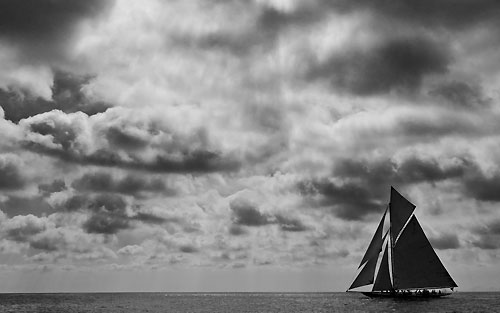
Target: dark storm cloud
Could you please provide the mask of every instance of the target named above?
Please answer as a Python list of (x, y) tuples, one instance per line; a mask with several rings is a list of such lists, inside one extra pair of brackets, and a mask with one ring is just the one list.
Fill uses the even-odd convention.
[(326, 11), (320, 9), (316, 6), (312, 6), (306, 5), (299, 9), (286, 12), (270, 6), (262, 5), (255, 7), (249, 2), (229, 3), (223, 3), (227, 7), (233, 7), (227, 14), (231, 14), (233, 11), (238, 13), (246, 11), (255, 13), (255, 22), (249, 27), (242, 30), (234, 30), (234, 29), (218, 31), (199, 36), (190, 36), (173, 34), (170, 39), (170, 43), (191, 48), (220, 50), (231, 53), (236, 56), (244, 56), (254, 52), (270, 49), (279, 42), (279, 37), (281, 33), (289, 29), (299, 28), (305, 28), (321, 21), (326, 15)]
[(39, 192), (43, 195), (46, 196), (56, 192), (59, 192), (67, 189), (66, 182), (62, 179), (57, 179), (48, 184), (39, 184), (38, 187)]
[[(136, 150), (138, 141), (133, 141), (130, 136), (125, 139), (124, 134), (116, 136), (116, 132), (110, 138), (108, 130), (113, 128), (114, 118), (113, 114), (118, 115), (123, 111), (114, 111), (108, 115), (101, 116), (100, 125), (105, 138), (113, 140), (93, 149), (89, 149), (87, 144), (82, 147), (81, 140), (86, 142), (93, 141), (102, 142), (102, 137), (96, 138), (87, 136), (95, 136), (81, 131), (81, 127), (95, 127), (93, 118), (83, 113), (66, 114), (60, 111), (52, 111), (20, 121), (27, 135), (23, 143), (24, 148), (34, 152), (58, 158), (64, 161), (82, 164), (135, 169), (156, 172), (189, 173), (202, 173), (224, 171), (235, 171), (241, 167), (241, 163), (232, 155), (224, 155), (220, 152), (201, 147), (191, 148), (191, 145), (207, 145), (203, 134), (195, 133), (190, 137), (177, 136), (175, 131), (165, 130), (159, 135), (161, 140), (171, 141), (159, 146), (151, 141), (151, 134), (159, 132), (145, 125), (149, 137), (145, 139), (148, 147), (154, 149), (153, 156), (145, 160), (140, 153), (143, 149)], [(142, 126), (133, 124), (137, 131), (143, 131)], [(29, 136), (33, 133), (37, 136)], [(38, 135), (42, 135), (44, 140)], [(133, 149), (129, 149), (132, 144)]]
[(3, 109), (5, 113), (5, 119), (18, 123), (21, 119), (57, 109), (67, 113), (77, 112), (80, 111), (90, 115), (96, 114), (104, 111), (111, 106), (106, 103), (89, 99), (83, 93), (82, 88), (90, 82), (91, 76), (83, 76), (61, 72), (56, 72), (54, 78), (52, 90), (52, 100), (46, 100), (42, 98), (33, 96), (24, 91), (7, 91), (0, 89), (0, 105)]
[(42, 237), (40, 238), (32, 238), (30, 241), (30, 247), (34, 249), (46, 251), (50, 252), (59, 250), (59, 248), (56, 242), (46, 237)]
[(474, 171), (478, 168), (474, 163), (466, 158), (456, 158), (449, 164), (443, 165), (434, 159), (422, 159), (416, 156), (412, 156), (398, 163), (389, 159), (376, 161), (358, 160), (339, 160), (336, 164), (333, 172), (335, 176), (350, 182), (341, 184), (325, 179), (308, 180), (300, 182), (297, 186), (304, 199), (314, 206), (332, 207), (334, 214), (338, 217), (349, 220), (357, 220), (362, 219), (368, 215), (382, 210), (384, 203), (387, 203), (390, 186), (403, 187), (410, 184), (426, 182), (431, 183), (451, 179), (465, 178), (470, 171)]
[(408, 138), (415, 138), (423, 140), (427, 138), (429, 140), (434, 140), (441, 137), (449, 135), (473, 135), (477, 130), (470, 127), (470, 125), (464, 125), (462, 121), (458, 121), (451, 117), (449, 120), (440, 120), (438, 121), (427, 119), (416, 120), (412, 119), (405, 121), (400, 125), (399, 134), (406, 136)]
[(275, 215), (276, 220), (281, 229), (281, 230), (291, 232), (300, 232), (308, 230), (308, 227), (307, 227), (303, 224), (301, 220), (294, 218), (288, 217), (280, 214), (276, 214), (278, 215)]
[(484, 96), (480, 86), (473, 85), (462, 82), (457, 81), (453, 81), (448, 83), (437, 86), (435, 89), (431, 90), (429, 94), (435, 97), (441, 98), (451, 105), (456, 107), (467, 108), (475, 109), (486, 108), (490, 105), (492, 100)]
[(12, 44), (21, 45), (23, 54), (27, 54), (38, 59), (41, 55), (52, 57), (54, 56), (50, 54), (58, 54), (59, 50), (70, 40), (77, 25), (82, 20), (95, 17), (110, 7), (113, 1), (91, 0), (7, 0), (0, 0), (0, 40), (3, 39)]
[(162, 224), (167, 221), (172, 222), (172, 220), (168, 220), (165, 218), (153, 214), (142, 212), (140, 212), (133, 216), (133, 219), (146, 223), (151, 224)]
[(467, 194), (475, 199), (484, 201), (500, 202), (500, 173), (497, 172), (489, 175), (484, 175), (481, 171), (477, 171), (465, 178), (464, 188)]
[(152, 179), (148, 180), (134, 174), (130, 174), (120, 179), (115, 179), (110, 173), (95, 172), (91, 173), (87, 173), (73, 182), (72, 187), (80, 191), (107, 192), (113, 192), (131, 195), (137, 195), (143, 192), (149, 192), (175, 194), (174, 190), (168, 190), (161, 179)]
[(357, 95), (369, 95), (389, 92), (394, 90), (411, 92), (418, 90), (425, 75), (429, 74), (446, 72), (450, 57), (444, 47), (444, 43), (438, 43), (424, 37), (393, 38), (381, 43), (369, 51), (346, 51), (341, 54), (334, 55), (325, 62), (313, 65), (308, 71), (307, 78), (314, 80), (318, 79), (327, 81), (334, 87)]
[(230, 202), (230, 208), (232, 212), (232, 218), (233, 224), (229, 227), (229, 232), (231, 235), (238, 236), (247, 234), (246, 230), (243, 226), (262, 226), (266, 225), (277, 224), (282, 231), (293, 232), (301, 232), (309, 229), (302, 221), (296, 218), (287, 216), (283, 214), (267, 214), (261, 213), (257, 206), (246, 199), (241, 198), (237, 198)]
[(335, 166), (334, 173), (345, 178), (354, 178), (367, 182), (371, 185), (385, 185), (391, 182), (395, 183), (404, 184), (423, 182), (432, 182), (461, 177), (464, 175), (469, 168), (475, 168), (475, 164), (465, 157), (456, 158), (448, 165), (441, 165), (436, 159), (430, 158), (420, 158), (417, 156), (411, 156), (398, 163), (389, 159), (372, 162), (365, 160), (352, 160), (348, 159), (338, 161)]
[(233, 222), (238, 225), (253, 226), (261, 226), (266, 225), (271, 223), (271, 217), (261, 213), (256, 206), (252, 203), (242, 198), (238, 198), (230, 202), (230, 208), (233, 214)]
[(20, 215), (26, 215), (31, 214), (35, 216), (40, 217), (52, 213), (54, 210), (50, 204), (46, 200), (43, 196), (10, 196), (5, 200), (0, 202), (0, 206), (2, 211), (9, 217)]
[(62, 147), (62, 150), (66, 151), (71, 150), (74, 142), (77, 137), (77, 132), (72, 125), (66, 122), (62, 123), (58, 123), (54, 121), (38, 121), (40, 122), (30, 124), (30, 131), (42, 135), (51, 137), (53, 143)]
[(137, 149), (146, 147), (148, 145), (148, 141), (143, 138), (135, 136), (135, 135), (128, 133), (124, 130), (118, 127), (110, 127), (106, 132), (106, 137), (109, 142), (115, 146), (127, 149)]
[(86, 194), (75, 195), (66, 200), (65, 202), (59, 205), (58, 209), (68, 212), (79, 211), (89, 211), (91, 214), (88, 220), (83, 224), (83, 228), (86, 232), (90, 233), (113, 234), (123, 229), (130, 228), (131, 217), (128, 216), (126, 211), (127, 205), (126, 201), (120, 195), (104, 193), (93, 196)]
[(115, 213), (124, 214), (125, 210), (127, 204), (123, 197), (113, 194), (98, 194), (92, 199), (88, 205), (89, 209), (95, 212), (104, 211), (112, 213), (115, 212)]
[(99, 194), (88, 203), (88, 207), (92, 212), (92, 214), (88, 220), (83, 225), (84, 230), (89, 233), (114, 234), (121, 230), (126, 229), (130, 227), (130, 220), (127, 215), (125, 210), (127, 205), (124, 199), (118, 195), (110, 194)]
[(415, 1), (411, 0), (394, 1), (376, 0), (378, 1), (364, 0), (344, 0), (332, 1), (324, 0), (322, 4), (344, 12), (367, 9), (386, 18), (391, 18), (402, 23), (406, 23), (419, 24), (425, 27), (446, 27), (458, 29), (465, 29), (472, 26), (489, 22), (497, 22), (500, 17), (500, 4), (494, 0), (480, 0), (476, 1), (462, 0), (442, 0), (438, 1), (430, 0)]
[(458, 238), (456, 234), (444, 234), (438, 237), (429, 237), (429, 240), (434, 248), (437, 249), (441, 250), (452, 249), (457, 249), (461, 246)]
[[(25, 148), (35, 152), (59, 158), (64, 161), (77, 163), (87, 165), (92, 165), (133, 169), (155, 172), (176, 173), (206, 173), (222, 171), (235, 171), (241, 167), (240, 162), (230, 157), (226, 157), (217, 152), (200, 150), (192, 151), (183, 153), (181, 157), (174, 157), (167, 155), (158, 155), (154, 160), (150, 161), (142, 160), (138, 158), (128, 159), (124, 159), (114, 151), (102, 149), (90, 154), (83, 154), (71, 149), (65, 150), (52, 149), (38, 144), (26, 143)], [(56, 134), (54, 138), (54, 143), (71, 143), (68, 141), (61, 140), (61, 134), (65, 137), (71, 137), (71, 132), (63, 133)]]
[(325, 15), (326, 11), (317, 10), (317, 7), (313, 6), (308, 6), (306, 5), (299, 9), (287, 12), (271, 7), (265, 7), (261, 10), (257, 20), (257, 31), (271, 33), (274, 37), (280, 31), (287, 27), (302, 27), (311, 25), (319, 22)]
[(229, 232), (231, 235), (238, 236), (247, 234), (247, 231), (242, 227), (238, 225), (231, 225), (229, 229)]
[(147, 164), (143, 164), (138, 166), (150, 171), (173, 172), (205, 172), (228, 171), (233, 171), (238, 169), (241, 165), (237, 160), (222, 156), (220, 153), (206, 150), (194, 150), (194, 151), (183, 153), (182, 159), (178, 160), (167, 156), (159, 155), (154, 162)]
[(89, 196), (82, 194), (79, 194), (72, 196), (62, 203), (62, 204), (58, 205), (58, 209), (65, 211), (71, 212), (86, 208), (85, 207), (85, 206), (89, 200)]
[[(90, 212), (90, 217), (83, 225), (83, 229), (89, 233), (114, 234), (121, 230), (134, 227), (133, 223), (137, 221), (148, 224), (162, 224), (168, 222), (180, 224), (189, 224), (181, 219), (167, 219), (148, 212), (142, 212), (128, 213), (128, 205), (124, 198), (118, 194), (108, 193), (100, 193), (96, 195), (84, 194), (78, 194), (69, 198), (57, 207), (59, 210), (68, 212), (81, 211), (85, 211)], [(135, 205), (134, 209), (139, 209)]]
[[(192, 151), (183, 153), (180, 158), (166, 155), (159, 155), (152, 161), (144, 161), (139, 159), (131, 160), (124, 160), (117, 154), (111, 151), (105, 150), (98, 150), (97, 152), (89, 155), (78, 155), (73, 153), (65, 154), (56, 152), (55, 154), (66, 161), (102, 166), (118, 167), (142, 170), (154, 172), (179, 173), (203, 173), (223, 171), (232, 171), (236, 170), (241, 166), (239, 162), (233, 159), (223, 156), (216, 152), (203, 150)], [(40, 151), (45, 152), (51, 153), (51, 151)]]
[(101, 211), (93, 214), (83, 225), (84, 230), (88, 233), (109, 234), (115, 234), (121, 230), (130, 228), (130, 221), (124, 216), (105, 211)]
[(298, 188), (301, 194), (312, 203), (316, 205), (332, 207), (334, 213), (337, 217), (348, 220), (358, 220), (364, 218), (366, 215), (379, 212), (382, 208), (381, 202), (365, 187), (354, 183), (338, 184), (332, 182), (325, 179), (319, 180), (305, 181), (298, 184)]
[(420, 159), (416, 157), (413, 157), (406, 160), (399, 165), (395, 174), (397, 178), (395, 180), (403, 183), (428, 182), (433, 182), (453, 178), (458, 178), (463, 176), (468, 168), (473, 167), (472, 163), (465, 159), (459, 159), (457, 163), (447, 167), (443, 167), (434, 159)]
[(11, 162), (7, 159), (0, 159), (0, 190), (4, 189), (5, 190), (13, 190), (21, 188), (25, 185), (26, 181), (20, 171), (18, 167), (15, 163)]
[(180, 251), (184, 253), (195, 253), (199, 251), (197, 248), (191, 245), (181, 245), (179, 248)]

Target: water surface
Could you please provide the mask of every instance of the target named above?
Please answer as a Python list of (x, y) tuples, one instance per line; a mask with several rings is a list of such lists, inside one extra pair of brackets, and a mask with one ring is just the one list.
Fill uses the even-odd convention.
[(281, 312), (285, 313), (306, 312), (347, 312), (351, 313), (362, 312), (473, 312), (498, 312), (500, 305), (500, 293), (494, 292), (486, 293), (456, 293), (450, 296), (436, 299), (417, 299), (413, 300), (395, 299), (373, 299), (365, 297), (360, 294), (348, 293), (83, 293), (35, 294), (0, 294), (0, 312), (45, 312), (49, 313), (94, 312), (124, 313), (129, 312), (174, 312), (183, 313), (222, 312)]

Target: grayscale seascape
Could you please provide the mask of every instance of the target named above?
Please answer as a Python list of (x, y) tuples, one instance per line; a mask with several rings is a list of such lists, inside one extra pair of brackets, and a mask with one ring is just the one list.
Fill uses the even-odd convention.
[(0, 312), (92, 313), (165, 312), (174, 313), (419, 312), (500, 312), (500, 0), (5, 0), (0, 0)]
[(500, 306), (500, 292), (460, 292), (444, 298), (434, 299), (403, 300), (399, 299), (371, 299), (355, 293), (71, 293), (49, 294), (0, 294), (0, 312), (49, 312), (53, 313), (62, 312), (68, 313), (75, 312), (105, 312), (109, 313), (120, 312), (170, 312), (185, 313), (218, 312), (222, 313), (239, 312), (285, 312), (289, 313), (302, 312), (348, 312), (352, 313), (361, 312), (461, 312), (496, 312)]

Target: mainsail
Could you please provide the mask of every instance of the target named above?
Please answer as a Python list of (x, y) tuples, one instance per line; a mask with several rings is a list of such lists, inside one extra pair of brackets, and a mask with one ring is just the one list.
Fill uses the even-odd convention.
[[(401, 289), (450, 288), (458, 286), (451, 277), (435, 252), (413, 213), (415, 206), (391, 187), (391, 195), (388, 209), (390, 218), (390, 239), (386, 239), (386, 234), (382, 236), (384, 222), (387, 211), (385, 211), (381, 221), (359, 266), (361, 270), (348, 290), (372, 284), (372, 291), (389, 291)], [(384, 243), (385, 249), (378, 270), (376, 268)]]
[(403, 231), (398, 241), (393, 249), (394, 257), (394, 268), (393, 272), (394, 278), (394, 284), (396, 288), (404, 289), (417, 288), (434, 288), (455, 287), (457, 286), (439, 259), (423, 231), (415, 216), (413, 216), (408, 224)]

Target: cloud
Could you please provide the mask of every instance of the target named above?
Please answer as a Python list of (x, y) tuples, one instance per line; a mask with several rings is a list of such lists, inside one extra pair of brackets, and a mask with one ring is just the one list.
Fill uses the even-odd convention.
[(82, 225), (84, 230), (89, 233), (106, 234), (114, 234), (121, 230), (132, 227), (131, 223), (131, 218), (127, 212), (127, 202), (119, 195), (107, 193), (102, 193), (94, 196), (91, 196), (87, 194), (78, 194), (70, 197), (58, 205), (58, 209), (69, 213), (77, 211), (86, 212), (90, 212), (90, 216)]
[(438, 43), (423, 37), (392, 38), (377, 44), (367, 51), (359, 50), (348, 51), (338, 54), (334, 54), (327, 60), (311, 66), (307, 73), (307, 77), (314, 80), (319, 79), (328, 81), (334, 87), (358, 95), (369, 95), (399, 91), (408, 91), (412, 92), (418, 90), (426, 74), (445, 73), (450, 61), (447, 51), (442, 47), (443, 43)]
[(196, 246), (188, 245), (181, 245), (179, 248), (180, 251), (184, 253), (194, 253), (198, 252), (198, 248), (194, 247)]
[(500, 190), (500, 173), (496, 172), (486, 175), (479, 170), (472, 173), (466, 177), (464, 185), (465, 193), (469, 195), (475, 199), (483, 201), (487, 201), (500, 202), (500, 195), (498, 191)]
[[(230, 153), (224, 154), (211, 147), (202, 129), (192, 129), (192, 133), (164, 125), (159, 127), (160, 120), (153, 116), (145, 114), (132, 115), (134, 111), (121, 108), (115, 108), (94, 116), (89, 116), (81, 112), (66, 114), (60, 111), (54, 111), (43, 113), (21, 121), (20, 124), (25, 131), (26, 136), (24, 142), (25, 148), (35, 152), (44, 154), (59, 158), (67, 162), (113, 167), (117, 167), (150, 171), (182, 173), (197, 172), (234, 171), (240, 167), (239, 161)], [(127, 128), (136, 133), (140, 133), (147, 145), (144, 149), (138, 150), (131, 146), (129, 138), (125, 145), (123, 138), (114, 136), (109, 137), (109, 129)], [(151, 126), (155, 130), (151, 134)]]
[(233, 214), (233, 219), (234, 223), (238, 225), (251, 226), (261, 226), (269, 224), (272, 222), (269, 216), (263, 214), (257, 209), (256, 205), (245, 199), (241, 198), (237, 198), (230, 202), (230, 208)]
[(389, 190), (389, 186), (395, 186), (399, 188), (419, 183), (433, 183), (448, 180), (465, 180), (469, 173), (477, 171), (477, 165), (467, 157), (455, 157), (438, 159), (433, 157), (411, 154), (394, 159), (384, 158), (371, 160), (365, 159), (338, 159), (334, 166), (332, 179), (321, 178), (300, 181), (297, 185), (298, 190), (308, 204), (318, 207), (331, 207), (335, 216), (348, 220), (360, 220), (371, 214), (379, 212), (385, 204)]
[(247, 234), (247, 231), (242, 227), (238, 225), (231, 225), (229, 229), (229, 233), (234, 236), (238, 236)]
[(415, 154), (411, 154), (403, 157), (398, 160), (386, 158), (372, 161), (351, 159), (339, 160), (335, 166), (334, 173), (339, 176), (345, 178), (354, 178), (360, 181), (365, 181), (372, 187), (379, 185), (387, 185), (391, 183), (406, 184), (424, 182), (435, 182), (450, 179), (464, 177), (469, 170), (476, 168), (476, 164), (466, 156), (448, 157), (443, 157), (439, 161), (437, 158)]
[[(19, 262), (89, 267), (89, 274), (100, 268), (149, 270), (171, 264), (184, 269), (193, 268), (247, 266), (262, 272), (261, 264), (283, 268), (334, 264), (337, 269), (350, 264), (361, 254), (373, 231), (371, 221), (385, 209), (391, 184), (426, 209), (417, 213), (435, 229), (447, 229), (459, 224), (470, 231), (470, 207), (483, 220), (494, 220), (499, 154), (497, 143), (497, 69), (493, 13), (486, 13), (483, 22), (473, 16), (467, 27), (457, 27), (450, 19), (460, 20), (457, 11), (440, 9), (452, 3), (428, 4), (440, 12), (423, 13), (418, 6), (403, 0), (399, 6), (389, 2), (264, 0), (253, 1), (152, 1), (117, 1), (110, 15), (93, 24), (104, 9), (75, 14), (67, 24), (54, 20), (52, 25), (69, 25), (54, 32), (40, 30), (40, 39), (32, 39), (26, 32), (16, 37), (0, 32), (0, 149), (10, 153), (3, 164), (12, 164), (20, 183), (15, 187), (1, 187), (0, 204), (6, 215), (0, 218), (0, 248), (13, 252)], [(452, 257), (470, 248), (481, 257), (497, 248), (493, 225), (489, 223), (464, 237), (441, 233), (429, 237), (436, 249), (449, 249)], [(39, 216), (37, 222), (4, 228), (16, 214)], [(452, 212), (455, 222), (436, 219)], [(46, 228), (34, 226), (47, 218)], [(477, 6), (458, 0), (457, 6)]]
[(125, 255), (129, 255), (131, 256), (141, 254), (144, 252), (144, 248), (142, 246), (136, 245), (128, 245), (126, 246), (121, 248), (116, 252), (119, 254)]
[(500, 247), (500, 221), (496, 218), (489, 221), (483, 225), (473, 229), (473, 233), (476, 235), (477, 239), (472, 242), (472, 245), (479, 248), (488, 250), (499, 249)]
[(23, 187), (26, 182), (26, 178), (22, 174), (19, 168), (20, 162), (18, 159), (6, 154), (0, 154), (0, 189), (11, 190), (19, 189)]
[(84, 194), (77, 194), (65, 199), (61, 204), (60, 202), (57, 206), (58, 209), (66, 211), (71, 212), (79, 210), (83, 208), (85, 208), (85, 206), (89, 200), (88, 196)]
[(64, 226), (48, 228), (44, 231), (33, 236), (29, 241), (30, 246), (35, 254), (30, 259), (36, 262), (48, 263), (59, 262), (65, 264), (69, 260), (73, 260), (77, 262), (88, 261), (96, 261), (116, 258), (116, 254), (110, 249), (104, 245), (106, 238), (97, 234), (89, 234), (82, 231), (82, 229)]
[(3, 201), (0, 201), (0, 205), (2, 206), (2, 210), (6, 215), (10, 217), (20, 215), (22, 216), (31, 214), (39, 217), (53, 212), (54, 210), (50, 204), (46, 200), (43, 196), (20, 196), (12, 195), (7, 197), (7, 199)]
[(28, 240), (31, 236), (35, 235), (45, 230), (48, 226), (48, 220), (45, 218), (39, 218), (33, 215), (29, 214), (27, 215), (21, 215), (15, 216), (2, 224), (2, 232), (5, 232), (8, 238), (12, 240), (20, 242), (24, 242)]
[(137, 212), (133, 217), (133, 219), (146, 223), (151, 224), (160, 224), (164, 223), (168, 221), (172, 222), (177, 220), (168, 219), (151, 213), (145, 212)]
[[(0, 89), (10, 90), (23, 94), (28, 94), (41, 97), (47, 100), (51, 99), (51, 88), (53, 81), (54, 72), (59, 69), (72, 70), (86, 69), (89, 65), (83, 60), (75, 55), (75, 44), (80, 38), (82, 31), (98, 20), (108, 12), (114, 2), (106, 0), (77, 1), (45, 0), (38, 1), (24, 0), (17, 1), (5, 0), (0, 3)], [(11, 104), (19, 102), (11, 93), (2, 92), (3, 103), (8, 97)], [(28, 107), (37, 109), (31, 103)], [(41, 102), (35, 100), (31, 100), (27, 102)], [(44, 106), (52, 106), (49, 102)], [(11, 113), (9, 109), (9, 118)]]
[(55, 206), (59, 211), (71, 214), (77, 212), (87, 213), (89, 216), (84, 222), (82, 226), (85, 231), (89, 233), (104, 234), (115, 234), (122, 230), (131, 229), (137, 226), (137, 221), (149, 225), (169, 223), (179, 224), (187, 227), (189, 223), (181, 218), (175, 218), (164, 216), (164, 211), (160, 210), (156, 210), (136, 204), (132, 205), (121, 195), (113, 193), (109, 193), (103, 192), (92, 194), (86, 193), (73, 195), (58, 202)]
[(30, 117), (44, 112), (48, 112), (56, 109), (68, 113), (81, 111), (89, 115), (91, 115), (106, 111), (111, 105), (103, 102), (90, 99), (84, 92), (85, 86), (89, 84), (91, 77), (87, 75), (79, 75), (57, 71), (54, 76), (53, 85), (51, 89), (52, 93), (52, 99), (48, 100), (35, 95), (31, 95), (27, 92), (14, 90), (6, 91), (0, 89), (0, 104), (5, 112), (5, 118), (13, 122), (18, 123), (21, 119)]
[(468, 168), (473, 167), (472, 163), (466, 159), (457, 158), (450, 164), (443, 166), (435, 159), (428, 159), (415, 157), (411, 157), (404, 160), (397, 168), (397, 180), (401, 182), (411, 183), (418, 182), (432, 182), (444, 180), (452, 178), (459, 178), (464, 176)]
[(441, 236), (435, 237), (429, 237), (429, 239), (432, 245), (435, 249), (443, 250), (450, 249), (457, 249), (461, 247), (460, 242), (457, 235), (455, 234), (442, 234)]
[(82, 191), (105, 192), (115, 192), (130, 195), (137, 195), (143, 192), (164, 193), (168, 195), (173, 195), (176, 193), (172, 190), (168, 190), (161, 179), (152, 179), (148, 180), (140, 176), (132, 174), (128, 174), (121, 178), (114, 178), (111, 174), (102, 172), (92, 172), (85, 174), (81, 177), (73, 181), (71, 186), (77, 190)]
[[(113, 2), (96, 0), (86, 1), (65, 1), (59, 0), (53, 1), (47, 0), (35, 1), (23, 0), (19, 1), (9, 0), (4, 0), (1, 4), (2, 9), (0, 15), (0, 39), (22, 47), (22, 53), (27, 54), (34, 58), (40, 54), (46, 57), (53, 53), (57, 55), (58, 49), (64, 49), (69, 42), (79, 23), (85, 19), (95, 17), (101, 14)], [(35, 55), (34, 48), (38, 48)]]
[(299, 219), (283, 213), (262, 213), (259, 209), (256, 204), (245, 198), (237, 197), (230, 202), (230, 208), (232, 215), (232, 224), (229, 228), (229, 233), (234, 236), (239, 236), (247, 234), (247, 231), (244, 226), (255, 227), (267, 225), (278, 225), (280, 230), (287, 232), (302, 232), (310, 229)]
[(326, 180), (313, 180), (311, 181), (303, 181), (298, 184), (298, 191), (305, 197), (306, 201), (315, 205), (332, 207), (334, 214), (340, 218), (348, 220), (358, 220), (369, 214), (377, 213), (381, 210), (382, 204), (367, 188), (357, 184), (352, 183), (340, 184)]
[(491, 99), (484, 96), (480, 86), (471, 85), (464, 82), (457, 81), (453, 81), (438, 86), (429, 92), (430, 95), (443, 99), (447, 103), (454, 107), (476, 109), (488, 109), (491, 103)]
[(418, 3), (408, 0), (401, 1), (397, 3), (382, 1), (370, 1), (360, 0), (358, 1), (334, 1), (331, 5), (340, 9), (347, 10), (354, 10), (369, 9), (378, 14), (396, 20), (400, 23), (407, 23), (415, 25), (424, 25), (437, 28), (442, 27), (452, 28), (461, 30), (489, 22), (497, 23), (498, 19), (500, 7), (496, 1), (492, 0), (466, 1), (468, 0), (446, 0), (437, 2), (430, 0), (421, 1)]
[(121, 230), (126, 229), (130, 227), (129, 219), (122, 215), (105, 211), (100, 211), (91, 215), (91, 216), (83, 225), (84, 230), (89, 233), (108, 234), (115, 234)]
[(53, 180), (51, 183), (45, 184), (40, 184), (38, 185), (38, 189), (41, 194), (46, 196), (56, 192), (59, 192), (67, 189), (66, 182), (62, 179), (55, 179), (57, 180)]
[[(146, 147), (148, 144), (148, 139), (144, 137), (137, 134), (127, 132), (127, 129), (122, 129), (118, 127), (110, 127), (107, 131), (105, 135), (109, 142), (114, 145), (118, 147), (129, 149), (138, 149)], [(151, 133), (146, 135), (152, 135)]]
[(280, 214), (276, 214), (275, 217), (281, 229), (281, 230), (291, 232), (300, 232), (308, 230), (308, 227), (305, 226), (301, 220), (294, 218), (288, 217)]

